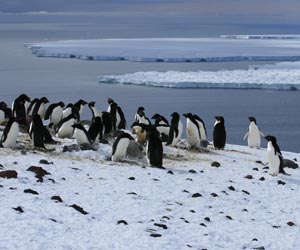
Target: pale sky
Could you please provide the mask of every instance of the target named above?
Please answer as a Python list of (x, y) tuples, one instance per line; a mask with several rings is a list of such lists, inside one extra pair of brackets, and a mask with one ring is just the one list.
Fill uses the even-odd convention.
[(251, 18), (268, 18), (294, 22), (300, 21), (300, 0), (0, 0), (0, 12), (24, 12), (39, 11), (62, 12), (82, 11), (86, 12), (93, 11), (122, 11), (126, 12), (131, 11), (138, 11), (173, 12), (185, 12), (196, 13), (200, 15), (213, 15), (217, 17), (227, 17), (242, 18), (246, 17)]

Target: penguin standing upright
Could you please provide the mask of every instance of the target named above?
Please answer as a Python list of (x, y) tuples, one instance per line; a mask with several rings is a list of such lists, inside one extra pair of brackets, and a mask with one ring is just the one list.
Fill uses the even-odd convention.
[(143, 107), (139, 107), (137, 110), (136, 114), (135, 115), (135, 119), (134, 117), (135, 122), (141, 123), (143, 124), (150, 125), (151, 123), (150, 119), (145, 116), (145, 108)]
[(198, 115), (194, 114), (194, 118), (197, 122), (199, 126), (200, 140), (200, 146), (206, 148), (208, 146), (209, 142), (207, 140), (207, 134), (206, 127), (204, 122)]
[(80, 116), (82, 112), (84, 105), (88, 104), (87, 103), (87, 102), (81, 99), (79, 100), (75, 103), (74, 103), (73, 107), (76, 109), (77, 109), (78, 113), (79, 117), (78, 115), (78, 120), (80, 120)]
[(74, 128), (71, 126), (74, 125), (77, 119), (77, 117), (73, 114), (71, 114), (65, 118), (61, 120), (57, 126), (56, 135), (59, 138), (71, 138), (73, 134)]
[(262, 133), (257, 125), (256, 119), (253, 117), (248, 117), (248, 118), (250, 122), (249, 129), (247, 133), (245, 134), (244, 139), (245, 141), (247, 137), (248, 139), (248, 146), (251, 148), (260, 148), (261, 142), (261, 136), (264, 136), (264, 134)]
[(1, 147), (8, 147), (13, 148), (17, 146), (16, 142), (19, 132), (19, 125), (17, 121), (17, 118), (13, 117), (11, 117), (6, 125), (1, 137), (1, 141), (0, 143)]
[(35, 105), (32, 113), (33, 116), (37, 114), (40, 115), (41, 119), (44, 119), (45, 114), (46, 110), (46, 106), (45, 105), (50, 102), (49, 101), (46, 97), (42, 97)]
[(169, 133), (167, 145), (176, 146), (176, 145), (180, 139), (183, 131), (183, 125), (180, 119), (180, 115), (176, 112), (174, 112), (171, 114), (172, 120), (171, 118), (171, 123)]
[(189, 148), (196, 148), (200, 147), (200, 134), (198, 122), (195, 120), (193, 114), (189, 113), (185, 114), (182, 115), (187, 118), (186, 123), (187, 142)]
[(5, 121), (6, 121), (12, 117), (12, 111), (5, 102), (1, 101), (0, 104), (0, 125)]
[(79, 123), (77, 123), (72, 125), (72, 126), (75, 130), (74, 131), (74, 135), (78, 145), (86, 145), (91, 146), (92, 144), (92, 142), (88, 133), (86, 129)]
[(43, 124), (42, 120), (39, 114), (34, 114), (32, 118), (32, 119), (29, 130), (29, 134), (32, 141), (32, 145), (35, 147), (38, 147), (45, 148), (44, 144), (45, 134), (45, 128)]
[(160, 168), (164, 167), (163, 166), (163, 146), (161, 141), (159, 137), (159, 133), (156, 128), (155, 125), (147, 125), (141, 124), (147, 132), (147, 137), (146, 154), (147, 160), (149, 165), (152, 166)]
[(96, 116), (93, 123), (91, 125), (88, 130), (88, 131), (90, 138), (93, 143), (98, 142), (102, 139), (103, 127), (102, 121), (100, 116)]
[(104, 133), (102, 134), (107, 136), (111, 134), (112, 130), (112, 123), (110, 115), (110, 113), (105, 111), (103, 112), (102, 113), (102, 118), (103, 130), (104, 128), (103, 132)]
[(26, 110), (27, 117), (28, 116), (32, 116), (33, 111), (36, 104), (39, 100), (39, 98), (34, 98), (29, 104)]
[(168, 141), (169, 131), (170, 133), (170, 128), (169, 123), (165, 117), (157, 113), (153, 115), (151, 119), (155, 119), (155, 124), (156, 128), (160, 134), (160, 139), (161, 137), (162, 142), (166, 142)]
[(226, 142), (226, 137), (225, 122), (223, 116), (215, 116), (216, 121), (214, 125), (213, 134), (213, 140), (214, 148), (219, 150), (223, 150), (225, 146)]
[(119, 161), (123, 161), (126, 156), (127, 149), (131, 140), (135, 140), (134, 139), (130, 134), (126, 133), (123, 133), (119, 135), (114, 142), (112, 148), (112, 161), (116, 162)]
[(95, 106), (95, 102), (93, 101), (94, 102), (90, 102), (89, 101), (88, 106), (90, 109), (92, 113), (92, 122), (94, 121), (96, 117), (101, 117), (101, 115), (98, 110), (97, 110)]
[[(122, 129), (126, 129), (126, 121), (125, 116), (121, 108), (112, 98), (108, 98), (108, 104), (109, 104), (107, 112), (111, 113), (112, 117), (113, 120), (114, 118), (114, 114), (115, 112), (116, 125), (116, 129), (120, 130)], [(111, 110), (114, 109), (116, 110)]]
[(30, 98), (25, 94), (21, 94), (20, 96), (15, 99), (12, 106), (13, 116), (17, 118), (17, 120), (20, 125), (27, 126), (26, 111), (26, 106), (27, 108), (30, 101)]
[(112, 123), (112, 127), (113, 133), (117, 130), (117, 104), (114, 102), (110, 104), (110, 118)]
[(276, 138), (273, 136), (269, 135), (264, 138), (268, 141), (267, 148), (267, 155), (268, 163), (272, 177), (278, 175), (278, 173), (281, 173), (285, 174), (285, 172), (283, 168), (283, 159), (279, 146), (278, 146)]
[(57, 103), (53, 103), (50, 105), (48, 107), (45, 113), (44, 120), (50, 120), (50, 123), (53, 123), (54, 127), (55, 126), (62, 120), (63, 114), (63, 109), (65, 105), (63, 102), (59, 102)]

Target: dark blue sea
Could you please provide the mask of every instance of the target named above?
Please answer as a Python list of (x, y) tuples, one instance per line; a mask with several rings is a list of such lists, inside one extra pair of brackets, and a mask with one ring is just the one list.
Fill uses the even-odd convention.
[[(224, 115), (228, 138), (228, 143), (246, 145), (243, 139), (248, 127), (248, 116), (255, 116), (260, 127), (264, 133), (276, 136), (280, 147), (284, 151), (300, 152), (300, 91), (217, 89), (166, 89), (162, 88), (100, 84), (96, 81), (99, 74), (119, 74), (153, 70), (158, 71), (176, 70), (183, 71), (234, 69), (247, 69), (250, 62), (188, 63), (155, 63), (82, 61), (73, 59), (36, 58), (25, 45), (37, 42), (73, 39), (112, 38), (193, 37), (216, 37), (220, 35), (241, 34), (299, 34), (300, 24), (265, 24), (231, 22), (227, 23), (220, 23), (214, 22), (213, 18), (206, 18), (193, 15), (179, 15), (172, 13), (165, 15), (146, 13), (118, 13), (107, 12), (88, 14), (67, 14), (63, 13), (53, 14), (46, 13), (40, 14), (0, 14), (0, 78), (1, 86), (0, 99), (9, 102), (21, 93), (25, 92), (32, 97), (39, 97), (46, 96), (53, 102), (61, 100), (67, 103), (76, 101), (80, 98), (90, 101), (96, 101), (97, 108), (102, 111), (107, 109), (106, 98), (111, 97), (117, 101), (123, 109), (130, 125), (137, 107), (142, 106), (146, 107), (146, 115), (151, 116), (155, 113), (160, 113), (168, 117), (174, 111), (181, 113), (191, 112), (196, 113), (205, 120), (209, 138), (211, 138), (215, 115)], [(85, 118), (89, 118), (90, 114), (87, 108), (84, 114)], [(262, 148), (267, 145), (263, 141)]]

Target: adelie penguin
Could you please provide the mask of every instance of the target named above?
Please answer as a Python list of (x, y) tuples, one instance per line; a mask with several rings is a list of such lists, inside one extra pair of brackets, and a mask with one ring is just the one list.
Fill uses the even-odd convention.
[(101, 117), (101, 113), (99, 112), (95, 106), (96, 103), (93, 101), (94, 102), (89, 102), (88, 105), (89, 109), (90, 108), (92, 115), (92, 122), (94, 122), (96, 117)]
[(53, 103), (50, 105), (48, 107), (45, 114), (44, 119), (45, 120), (50, 120), (50, 123), (53, 123), (54, 127), (55, 126), (62, 120), (63, 114), (63, 109), (65, 105), (63, 102), (59, 102), (57, 103)]
[(45, 136), (45, 129), (46, 129), (43, 124), (42, 120), (39, 114), (34, 114), (36, 115), (33, 115), (29, 130), (29, 134), (32, 141), (32, 145), (35, 147), (38, 147), (45, 148), (44, 144)]
[(169, 132), (168, 141), (166, 145), (175, 146), (176, 146), (180, 139), (183, 131), (183, 125), (180, 119), (180, 115), (176, 112), (174, 112), (171, 114), (172, 120), (171, 118), (171, 123)]
[[(121, 108), (112, 98), (108, 98), (108, 104), (109, 104), (107, 112), (108, 112), (112, 115), (111, 116), (113, 124), (113, 128), (114, 127), (119, 130), (126, 129), (126, 121), (125, 116)], [(115, 126), (114, 124), (115, 122)]]
[(161, 115), (156, 113), (157, 114), (153, 115), (151, 119), (154, 119), (155, 121), (154, 125), (155, 123), (156, 128), (160, 134), (160, 139), (161, 137), (162, 142), (166, 142), (168, 141), (169, 131), (170, 133), (170, 128), (169, 124), (167, 120), (164, 116)]
[(188, 113), (187, 114), (183, 114), (184, 117), (186, 117), (186, 124), (187, 142), (188, 146), (190, 149), (193, 148), (199, 148), (200, 146), (200, 136), (199, 125), (197, 121), (195, 119), (193, 115), (194, 114)]
[(41, 119), (44, 119), (45, 114), (46, 110), (46, 104), (50, 102), (49, 101), (46, 97), (42, 97), (35, 105), (33, 110), (32, 115), (36, 115), (36, 114), (40, 115)]
[(16, 117), (19, 124), (27, 127), (26, 110), (29, 104), (30, 100), (30, 99), (26, 94), (22, 94), (17, 98), (15, 99), (12, 105), (13, 116)]
[(142, 145), (144, 145), (146, 143), (147, 139), (147, 133), (143, 126), (139, 123), (138, 122), (134, 122), (131, 127), (133, 131), (131, 132), (134, 134), (136, 134), (136, 142)]
[(198, 115), (194, 114), (194, 118), (197, 122), (199, 126), (200, 140), (200, 146), (206, 148), (208, 146), (209, 142), (207, 140), (207, 134), (206, 127), (204, 122)]
[(100, 142), (102, 140), (103, 126), (102, 121), (100, 116), (96, 116), (93, 123), (91, 125), (88, 130), (88, 133), (92, 142), (94, 143), (96, 142)]
[(214, 125), (213, 134), (213, 140), (214, 148), (218, 150), (223, 150), (225, 146), (226, 142), (226, 135), (225, 122), (223, 116), (215, 116), (216, 121)]
[(269, 135), (267, 136), (265, 136), (265, 138), (268, 142), (267, 147), (267, 156), (269, 169), (272, 176), (277, 176), (278, 174), (279, 173), (286, 174), (283, 168), (283, 158), (279, 147), (277, 143), (276, 137)]
[(114, 142), (112, 148), (112, 161), (116, 162), (124, 160), (126, 156), (126, 154), (130, 141), (134, 140), (134, 139), (130, 134), (126, 133), (123, 133), (119, 135)]
[(0, 146), (2, 147), (15, 148), (17, 145), (17, 143), (16, 143), (19, 132), (19, 125), (17, 121), (17, 118), (13, 117), (11, 117), (8, 122), (2, 134), (1, 139)]
[(140, 123), (148, 125), (152, 124), (151, 123), (150, 119), (145, 116), (145, 108), (143, 107), (139, 107), (137, 110), (136, 114), (135, 115), (134, 121)]
[(0, 101), (0, 125), (4, 123), (6, 121), (12, 117), (12, 110), (8, 107), (6, 103), (2, 101), (1, 103)]
[(151, 125), (139, 124), (146, 130), (147, 134), (146, 154), (147, 160), (149, 165), (154, 167), (163, 168), (163, 146), (161, 141), (159, 137), (159, 133), (157, 130), (155, 125)]
[(77, 120), (77, 116), (73, 115), (75, 114), (71, 114), (65, 118), (61, 120), (57, 126), (56, 135), (59, 138), (71, 138), (73, 134), (74, 128), (71, 126), (74, 125)]
[(245, 134), (244, 139), (244, 140), (249, 139), (247, 140), (249, 148), (260, 148), (261, 142), (261, 136), (265, 137), (264, 136), (264, 135), (260, 130), (258, 126), (255, 118), (253, 117), (248, 117), (248, 118), (250, 122), (248, 132)]
[(91, 149), (92, 143), (90, 136), (86, 129), (81, 124), (78, 123), (74, 124), (71, 126), (75, 129), (74, 132), (74, 136), (76, 140), (78, 145), (88, 147), (90, 147), (86, 149)]

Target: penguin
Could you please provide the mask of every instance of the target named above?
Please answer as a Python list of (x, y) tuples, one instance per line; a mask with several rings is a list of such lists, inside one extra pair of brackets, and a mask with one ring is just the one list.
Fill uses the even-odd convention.
[(153, 115), (151, 119), (155, 119), (155, 122), (156, 128), (160, 134), (160, 139), (161, 137), (162, 142), (167, 142), (168, 140), (169, 133), (170, 129), (169, 123), (165, 117), (157, 113)]
[(112, 148), (112, 161), (116, 162), (124, 160), (124, 159), (126, 156), (127, 149), (129, 145), (130, 141), (134, 140), (134, 138), (128, 133), (123, 133), (119, 135), (114, 142)]
[(114, 133), (117, 129), (117, 104), (114, 102), (110, 104), (110, 117), (112, 124), (112, 129)]
[(159, 133), (156, 128), (155, 125), (151, 125), (139, 124), (146, 130), (147, 134), (146, 154), (148, 165), (151, 166), (161, 168), (163, 168), (163, 146), (161, 141), (159, 137)]
[(145, 116), (145, 109), (144, 107), (140, 107), (136, 110), (138, 111), (136, 112), (134, 121), (140, 123), (148, 125), (152, 124), (151, 123), (150, 119)]
[[(108, 98), (108, 101), (107, 101), (109, 105), (107, 111), (108, 112), (112, 114), (112, 117), (114, 117), (114, 111), (116, 115), (116, 129), (120, 130), (125, 129), (126, 129), (126, 121), (125, 116), (123, 112), (121, 107), (111, 98)], [(112, 112), (112, 108), (116, 110), (114, 110)]]
[(52, 123), (55, 126), (60, 122), (63, 116), (63, 109), (65, 105), (63, 102), (59, 102), (57, 103), (53, 103), (50, 105), (48, 107), (45, 113), (44, 120), (48, 120), (49, 119), (51, 124)]
[(16, 98), (13, 102), (12, 108), (13, 116), (17, 118), (17, 120), (20, 125), (27, 126), (26, 112), (26, 108), (27, 108), (30, 101), (30, 98), (25, 94), (21, 94), (20, 96)]
[(183, 116), (187, 118), (186, 122), (186, 126), (187, 142), (189, 148), (196, 148), (200, 147), (200, 135), (199, 126), (198, 122), (194, 119), (194, 117), (192, 113), (183, 114)]
[(268, 141), (267, 148), (267, 155), (268, 163), (270, 170), (272, 176), (277, 176), (278, 174), (279, 173), (286, 174), (283, 168), (283, 158), (279, 147), (277, 143), (276, 137), (269, 135), (268, 135), (264, 138)]
[(225, 146), (226, 142), (226, 137), (225, 122), (223, 116), (215, 116), (216, 121), (214, 125), (213, 134), (213, 140), (214, 148), (219, 150), (223, 150)]
[(260, 130), (257, 124), (255, 117), (248, 117), (248, 118), (250, 122), (249, 128), (247, 133), (245, 134), (244, 139), (245, 141), (248, 137), (248, 146), (251, 148), (258, 148), (259, 150), (261, 143), (261, 136), (265, 137), (264, 136), (264, 135)]
[(50, 102), (49, 101), (46, 97), (42, 97), (42, 98), (38, 100), (34, 106), (32, 113), (33, 116), (37, 114), (40, 115), (41, 119), (44, 119), (45, 114), (46, 110), (46, 106), (45, 105)]
[(108, 135), (111, 134), (112, 130), (112, 122), (111, 120), (110, 113), (105, 111), (103, 112), (102, 113), (102, 122), (104, 131), (103, 132), (104, 135)]
[(5, 102), (1, 101), (0, 104), (0, 125), (5, 121), (8, 119), (10, 119), (12, 116), (12, 111)]
[(91, 125), (88, 130), (88, 135), (89, 133), (90, 138), (93, 143), (98, 142), (102, 139), (103, 127), (102, 121), (100, 116), (96, 116), (93, 123)]
[(131, 127), (133, 131), (133, 132), (131, 133), (136, 134), (137, 138), (136, 136), (136, 142), (142, 145), (144, 145), (146, 142), (147, 138), (147, 134), (146, 130), (142, 127), (140, 123), (136, 122), (134, 122)]
[(73, 114), (71, 114), (65, 118), (61, 120), (57, 126), (56, 135), (56, 137), (61, 138), (71, 138), (73, 134), (74, 128), (71, 126), (74, 125), (77, 119), (77, 117)]
[(5, 127), (1, 137), (0, 146), (3, 147), (15, 148), (17, 144), (16, 142), (19, 132), (19, 125), (17, 121), (17, 118), (13, 117), (11, 117)]
[(194, 116), (193, 114), (194, 118), (197, 122), (199, 126), (200, 138), (201, 140), (205, 140), (206, 142), (207, 138), (207, 134), (206, 127), (204, 122), (198, 115), (194, 114)]
[(87, 102), (81, 99), (79, 100), (75, 103), (74, 104), (73, 106), (78, 110), (79, 115), (79, 119), (80, 121), (80, 116), (82, 112), (84, 105), (88, 104), (87, 103)]
[(85, 128), (79, 123), (77, 123), (70, 126), (74, 128), (74, 136), (76, 140), (78, 145), (86, 145), (91, 146), (92, 144), (92, 142), (89, 134)]
[(97, 110), (95, 106), (95, 102), (93, 101), (94, 102), (90, 102), (89, 101), (88, 106), (90, 109), (92, 113), (92, 121), (93, 123), (96, 117), (101, 117), (101, 115), (98, 110)]
[(34, 107), (39, 100), (38, 98), (34, 98), (29, 104), (26, 111), (27, 116), (32, 116), (32, 115), (34, 108)]
[(2, 103), (0, 105), (0, 126), (3, 122), (4, 124), (5, 118), (5, 112), (4, 105), (1, 105)]
[(176, 112), (174, 112), (171, 114), (172, 120), (171, 118), (171, 123), (169, 133), (168, 140), (166, 145), (175, 146), (176, 146), (182, 135), (183, 129), (183, 125), (180, 119), (180, 115)]
[(38, 114), (34, 114), (32, 118), (32, 119), (29, 130), (29, 134), (32, 141), (32, 144), (34, 147), (38, 147), (45, 148), (44, 144), (45, 134), (45, 128), (42, 121), (41, 116)]

